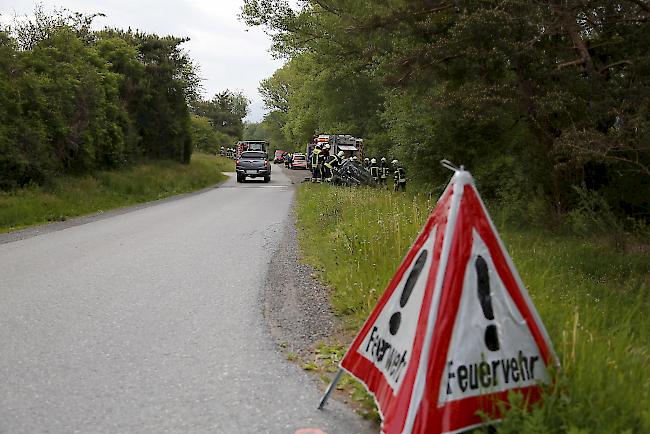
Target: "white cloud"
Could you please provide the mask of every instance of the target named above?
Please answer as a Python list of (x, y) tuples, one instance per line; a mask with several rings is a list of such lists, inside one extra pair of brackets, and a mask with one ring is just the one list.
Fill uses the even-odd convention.
[(283, 62), (272, 58), (268, 50), (272, 42), (260, 28), (248, 28), (238, 18), (243, 0), (185, 0), (181, 1), (165, 0), (86, 0), (0, 0), (0, 12), (5, 18), (9, 16), (31, 14), (37, 3), (42, 4), (46, 11), (63, 8), (88, 14), (100, 12), (107, 16), (96, 20), (98, 27), (130, 28), (161, 35), (171, 35), (191, 38), (183, 46), (193, 60), (200, 65), (206, 98), (226, 89), (242, 91), (252, 102), (248, 120), (259, 121), (263, 115), (263, 103), (257, 89), (261, 80), (270, 76)]

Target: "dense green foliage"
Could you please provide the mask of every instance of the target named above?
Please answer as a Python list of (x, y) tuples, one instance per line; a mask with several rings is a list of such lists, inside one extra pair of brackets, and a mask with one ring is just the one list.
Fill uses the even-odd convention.
[(93, 16), (87, 17), (78, 14), (67, 16), (57, 14), (50, 17), (38, 9), (33, 20), (19, 21), (0, 31), (0, 188), (7, 189), (34, 183), (42, 183), (56, 174), (79, 174), (119, 167), (142, 158), (163, 158), (185, 163), (189, 162), (192, 149), (188, 101), (197, 97), (198, 81), (192, 63), (180, 47), (185, 39), (114, 30), (90, 31)]
[[(616, 247), (604, 238), (568, 237), (528, 228), (520, 229), (506, 223), (501, 208), (494, 208), (495, 223), (548, 331), (562, 366), (555, 383), (546, 393), (543, 406), (530, 413), (514, 408), (498, 429), (498, 433), (650, 433), (650, 320), (647, 314), (650, 304), (650, 265), (647, 248), (630, 240), (625, 245)], [(374, 306), (416, 235), (421, 229), (436, 200), (428, 195), (395, 194), (371, 189), (344, 189), (326, 185), (306, 184), (298, 192), (297, 212), (301, 244), (305, 256), (333, 289), (332, 303), (336, 311), (346, 319), (352, 331), (356, 331)]]
[(0, 232), (6, 232), (28, 226), (67, 219), (72, 217), (158, 199), (207, 187), (225, 179), (221, 171), (234, 171), (232, 160), (198, 153), (194, 153), (189, 164), (181, 164), (169, 160), (157, 161), (134, 165), (128, 168), (106, 171), (97, 171), (91, 175), (75, 176), (63, 176), (51, 178), (45, 186), (31, 186), (6, 192), (0, 192)]
[(247, 98), (240, 92), (234, 92), (227, 90), (216, 94), (210, 101), (196, 101), (193, 105), (192, 110), (196, 115), (201, 116), (209, 120), (213, 128), (218, 134), (219, 140), (227, 140), (226, 142), (219, 145), (232, 144), (232, 142), (242, 138), (244, 129), (243, 118), (247, 115), (249, 102)]
[(650, 50), (650, 5), (644, 0), (537, 1), (507, 0), (414, 1), (406, 0), (377, 1), (307, 0), (294, 9), (287, 0), (245, 0), (242, 16), (248, 24), (265, 26), (274, 37), (274, 49), (289, 62), (260, 86), (268, 107), (285, 116), (278, 129), (290, 143), (303, 143), (319, 132), (351, 133), (365, 138), (370, 157), (389, 154), (405, 162), (410, 176), (434, 186), (443, 183), (446, 175), (437, 162), (444, 157), (469, 168), (475, 175), (486, 198), (508, 202), (515, 214), (544, 220), (577, 212), (612, 215), (618, 227), (650, 220)]

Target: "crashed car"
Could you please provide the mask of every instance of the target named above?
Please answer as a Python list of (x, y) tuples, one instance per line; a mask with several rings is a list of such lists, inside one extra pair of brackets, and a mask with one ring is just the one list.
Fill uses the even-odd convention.
[(337, 185), (350, 186), (368, 186), (375, 187), (378, 185), (371, 176), (370, 172), (359, 165), (349, 160), (344, 160), (332, 174), (332, 183)]

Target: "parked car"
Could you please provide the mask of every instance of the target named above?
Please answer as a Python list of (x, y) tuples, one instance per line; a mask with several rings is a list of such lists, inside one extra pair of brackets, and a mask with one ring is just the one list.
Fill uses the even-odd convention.
[(285, 151), (281, 150), (276, 150), (274, 156), (274, 161), (273, 159), (274, 164), (279, 164), (284, 162), (284, 158), (287, 153)]
[(307, 169), (307, 160), (305, 155), (301, 153), (295, 153), (289, 167), (291, 169)]
[(269, 182), (271, 178), (271, 167), (266, 152), (260, 151), (244, 151), (236, 162), (237, 182), (244, 182), (247, 176), (248, 177), (252, 178), (263, 177), (265, 182)]

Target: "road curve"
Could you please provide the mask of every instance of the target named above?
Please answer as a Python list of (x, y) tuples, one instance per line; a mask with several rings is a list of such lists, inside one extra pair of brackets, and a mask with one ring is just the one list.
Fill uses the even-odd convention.
[(237, 184), (232, 178), (217, 189), (25, 239), (0, 245), (0, 433), (128, 433), (135, 432), (292, 433), (301, 428), (319, 428), (329, 434), (371, 432), (373, 428), (341, 404), (333, 401), (323, 413), (315, 409), (320, 393), (312, 379), (278, 352), (260, 315), (259, 295), (267, 267), (288, 216), (294, 190), (286, 176), (275, 167), (272, 182)]

